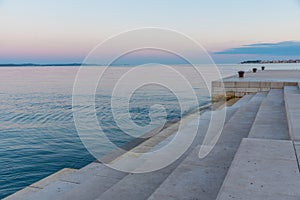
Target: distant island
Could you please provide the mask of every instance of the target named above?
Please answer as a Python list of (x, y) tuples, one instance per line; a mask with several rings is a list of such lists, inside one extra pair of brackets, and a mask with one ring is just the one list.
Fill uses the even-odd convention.
[(239, 64), (261, 64), (276, 63), (300, 63), (300, 59), (293, 60), (291, 59), (289, 60), (256, 60), (244, 61)]

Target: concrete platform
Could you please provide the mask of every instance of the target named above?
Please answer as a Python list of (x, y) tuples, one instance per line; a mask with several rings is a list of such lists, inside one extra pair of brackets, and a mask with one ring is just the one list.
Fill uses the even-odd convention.
[(243, 139), (240, 147), (236, 155), (217, 198), (219, 200), (227, 200), (235, 199), (246, 200), (250, 199), (261, 200), (269, 199), (276, 200), (283, 200), (281, 199), (290, 200), (298, 200), (300, 196), (300, 192), (299, 188), (300, 184), (300, 175), (292, 141), (273, 140), (255, 139)]
[[(220, 80), (214, 81), (212, 83), (212, 101), (218, 101), (225, 98), (228, 99), (235, 97), (241, 97), (247, 94), (251, 94), (255, 93), (260, 92), (270, 91), (270, 89), (283, 89), (284, 86), (297, 86), (300, 79), (300, 70), (272, 70), (268, 71), (259, 71), (256, 73), (249, 72), (245, 74), (245, 78), (238, 78), (237, 75)], [(222, 89), (222, 85), (224, 86)]]
[(285, 82), (299, 82), (300, 72), (300, 70), (268, 70), (262, 71), (258, 70), (257, 73), (248, 72), (246, 73), (244, 78), (239, 78), (237, 75), (229, 77), (224, 79), (224, 82), (278, 82), (276, 83)]

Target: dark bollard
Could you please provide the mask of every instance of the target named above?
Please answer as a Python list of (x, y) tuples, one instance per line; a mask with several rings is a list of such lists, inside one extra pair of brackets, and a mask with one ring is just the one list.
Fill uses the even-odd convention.
[(245, 71), (244, 73), (244, 71), (238, 71), (239, 78), (244, 78)]

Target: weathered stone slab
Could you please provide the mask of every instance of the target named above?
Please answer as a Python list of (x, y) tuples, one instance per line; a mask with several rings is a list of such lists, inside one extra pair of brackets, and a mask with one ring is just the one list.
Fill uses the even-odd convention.
[(249, 88), (260, 88), (261, 86), (261, 82), (253, 81), (255, 82), (249, 82)]
[(48, 185), (65, 177), (72, 175), (78, 171), (79, 170), (73, 169), (65, 168), (39, 181), (30, 185), (30, 186), (43, 189), (44, 188), (48, 186)]
[(285, 104), (287, 115), (289, 130), (290, 137), (291, 139), (296, 141), (300, 141), (300, 122), (299, 124), (300, 118), (300, 96), (299, 92), (298, 87), (294, 86), (288, 86), (284, 88), (284, 94)]
[(61, 195), (68, 190), (76, 186), (76, 185), (77, 184), (68, 182), (60, 181), (60, 179), (66, 176), (68, 176), (77, 172), (77, 171), (78, 170), (65, 168), (52, 175), (45, 178), (40, 181), (39, 181), (8, 197), (5, 199), (12, 200), (38, 200), (40, 199), (51, 200), (54, 198), (52, 197), (57, 197)]
[(235, 85), (236, 88), (248, 88), (249, 86), (249, 82), (239, 81), (241, 82), (236, 82)]
[(299, 171), (300, 173), (300, 142), (298, 142), (294, 141), (294, 145), (296, 152), (297, 159), (298, 163)]
[(106, 167), (102, 172), (90, 178), (86, 181), (80, 184), (79, 184), (57, 199), (61, 199), (67, 200), (71, 199), (82, 200), (95, 199), (100, 195), (119, 181), (128, 174), (126, 173), (114, 170), (110, 168)]
[(272, 89), (268, 94), (267, 98), (263, 101), (257, 115), (250, 132), (249, 135), (250, 138), (259, 138), (272, 139), (289, 140), (289, 134), (288, 125), (283, 97), (283, 89)]
[(235, 88), (236, 86), (236, 82), (224, 82), (224, 87), (229, 88)]
[(283, 89), (284, 86), (283, 82), (271, 82), (271, 88), (274, 89)]
[(292, 141), (275, 140), (253, 139), (245, 138), (242, 142), (231, 166), (217, 198), (218, 200), (241, 199), (241, 200), (252, 199), (262, 200), (267, 199), (277, 200), (288, 199), (299, 199), (300, 195), (300, 176), (296, 158)]
[(271, 82), (261, 82), (260, 86), (262, 87), (260, 88), (271, 88)]
[(255, 93), (260, 91), (260, 89), (258, 88), (249, 88), (251, 87), (245, 89), (246, 94), (247, 93)]

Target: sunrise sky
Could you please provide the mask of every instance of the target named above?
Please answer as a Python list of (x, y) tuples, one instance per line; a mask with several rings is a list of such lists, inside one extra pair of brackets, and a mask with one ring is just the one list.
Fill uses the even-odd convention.
[(0, 22), (1, 26), (0, 37), (0, 63), (59, 63), (82, 62), (88, 52), (98, 44), (111, 36), (127, 30), (144, 27), (159, 27), (177, 30), (193, 38), (205, 47), (216, 63), (235, 63), (250, 59), (279, 59), (300, 58), (300, 3), (296, 0), (192, 0), (185, 1), (179, 0), (57, 0), (0, 0)]

